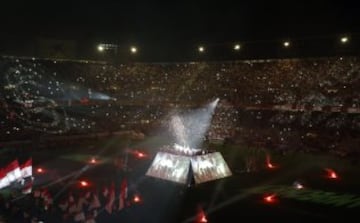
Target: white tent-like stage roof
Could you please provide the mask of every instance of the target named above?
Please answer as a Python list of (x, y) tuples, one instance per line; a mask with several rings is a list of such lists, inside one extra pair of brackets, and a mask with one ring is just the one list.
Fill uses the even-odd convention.
[(232, 175), (231, 171), (222, 156), (219, 152), (213, 152), (194, 148), (199, 148), (203, 141), (205, 135), (210, 127), (213, 114), (220, 99), (217, 98), (203, 108), (191, 110), (181, 114), (176, 113), (170, 116), (169, 127), (175, 138), (176, 143), (172, 146), (165, 146), (156, 155), (146, 175), (183, 184), (201, 183), (226, 177)]
[(185, 153), (175, 149), (173, 151), (169, 150), (165, 151), (161, 151), (157, 153), (150, 167), (146, 173), (147, 176), (149, 176), (171, 181), (184, 184), (189, 184), (193, 182), (197, 184), (227, 177), (232, 175), (232, 174), (228, 166), (222, 156), (219, 152), (208, 152), (202, 151), (191, 153)]

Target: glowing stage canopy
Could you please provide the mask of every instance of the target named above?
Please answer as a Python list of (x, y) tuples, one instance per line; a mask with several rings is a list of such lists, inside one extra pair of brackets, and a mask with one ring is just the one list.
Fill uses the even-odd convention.
[(231, 176), (232, 174), (227, 164), (219, 152), (212, 152), (205, 150), (197, 149), (200, 145), (203, 138), (211, 123), (211, 118), (218, 103), (219, 99), (216, 99), (203, 109), (194, 111), (182, 116), (176, 114), (171, 117), (169, 129), (174, 133), (177, 142), (172, 146), (164, 146), (156, 155), (146, 174), (148, 176), (184, 184), (190, 184), (193, 182), (197, 184)]

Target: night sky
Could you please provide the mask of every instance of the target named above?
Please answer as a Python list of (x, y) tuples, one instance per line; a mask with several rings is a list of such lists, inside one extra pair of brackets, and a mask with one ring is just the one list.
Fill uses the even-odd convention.
[[(207, 46), (207, 58), (224, 59), (235, 58), (226, 50), (237, 41), (250, 47), (242, 50), (241, 57), (248, 58), (287, 57), (292, 56), (297, 57), (303, 55), (331, 55), (328, 51), (333, 45), (333, 39), (337, 40), (341, 34), (353, 35), (352, 51), (357, 52), (355, 35), (359, 36), (360, 26), (360, 7), (349, 1), (326, 1), (322, 0), (310, 1), (261, 1), (257, 0), (247, 1), (129, 1), (63, 1), (24, 1), (14, 0), (9, 3), (1, 2), (0, 10), (0, 19), (2, 30), (0, 37), (0, 54), (13, 55), (43, 56), (39, 50), (38, 44), (44, 39), (77, 41), (78, 51), (77, 56), (81, 58), (97, 58), (96, 46), (100, 43), (116, 43), (123, 52), (112, 58), (127, 57), (129, 46), (134, 45), (142, 49), (136, 59), (145, 61), (190, 60), (194, 59), (194, 50), (198, 45), (203, 44)], [(294, 41), (304, 41), (317, 39), (317, 43), (298, 43), (296, 52), (294, 46), (290, 56), (277, 53), (278, 43), (287, 39)], [(324, 42), (322, 38), (331, 39), (321, 48), (318, 42)], [(311, 52), (299, 53), (299, 49), (307, 51), (316, 49), (316, 53)], [(265, 46), (260, 44), (263, 42), (270, 42)], [(213, 55), (209, 54), (212, 48)]]
[(231, 41), (239, 39), (252, 40), (288, 37), (306, 37), (314, 35), (327, 35), (346, 32), (358, 32), (360, 28), (359, 13), (360, 8), (353, 3), (342, 1), (309, 1), (265, 1), (207, 1), (190, 1), (186, 4), (182, 1), (164, 1), (165, 3), (145, 1), (99, 1), (95, 3), (91, 1), (15, 1), (8, 4), (1, 2), (0, 20), (2, 24), (3, 36), (28, 38), (36, 36), (43, 36), (57, 38), (79, 39), (96, 38), (139, 41), (144, 42), (153, 42), (205, 41), (216, 42)]

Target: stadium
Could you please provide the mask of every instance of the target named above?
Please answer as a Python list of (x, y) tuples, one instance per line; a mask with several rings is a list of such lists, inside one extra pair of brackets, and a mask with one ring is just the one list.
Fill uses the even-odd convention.
[[(113, 3), (101, 7), (79, 4), (71, 7), (80, 14), (71, 14), (67, 17), (56, 17), (68, 11), (68, 5), (64, 4), (53, 10), (45, 4), (29, 6), (37, 16), (28, 13), (28, 3), (23, 3), (19, 9), (24, 14), (15, 18), (10, 10), (1, 17), (9, 31), (1, 37), (0, 58), (0, 222), (63, 223), (109, 223), (113, 222), (200, 223), (236, 222), (246, 220), (277, 222), (292, 222), (342, 220), (356, 215), (360, 209), (359, 177), (360, 145), (360, 69), (358, 19), (354, 8), (315, 3), (306, 17), (300, 9), (293, 9), (294, 16), (282, 12), (289, 7), (266, 3), (244, 3), (244, 7), (255, 11), (262, 8), (256, 17), (241, 15), (226, 5), (179, 5), (175, 8), (143, 4), (133, 16), (127, 14), (132, 4), (123, 3), (124, 9), (115, 9)], [(248, 18), (249, 25), (260, 26), (259, 30), (247, 29), (247, 36), (241, 32), (219, 27), (225, 21), (229, 27)], [(279, 12), (279, 18), (294, 22), (304, 22), (277, 35), (294, 38), (276, 37), (278, 18), (271, 12)], [(196, 29), (199, 24), (213, 28), (221, 33)], [(119, 21), (124, 27), (120, 33), (110, 21)], [(184, 18), (180, 16), (197, 10), (201, 13)], [(99, 10), (100, 17), (95, 18), (89, 13)], [(155, 11), (156, 16), (147, 11), (148, 6)], [(168, 16), (169, 21), (161, 17), (162, 13)], [(179, 26), (169, 28), (174, 21)], [(222, 18), (213, 16), (218, 11)], [(131, 23), (135, 28), (125, 28)], [(336, 11), (341, 17), (333, 16)]]

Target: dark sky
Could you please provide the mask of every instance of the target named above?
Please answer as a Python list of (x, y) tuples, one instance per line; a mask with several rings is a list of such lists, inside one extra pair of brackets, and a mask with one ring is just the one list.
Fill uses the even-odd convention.
[(358, 32), (360, 28), (360, 8), (349, 1), (325, 1), (321, 0), (303, 1), (276, 1), (272, 0), (264, 1), (195, 1), (166, 1), (162, 2), (146, 1), (79, 1), (57, 1), (53, 0), (41, 1), (42, 0), (24, 1), (13, 0), (8, 3), (1, 1), (0, 12), (0, 20), (2, 28), (3, 38), (28, 38), (40, 36), (58, 38), (79, 39), (83, 40), (93, 38), (124, 41), (153, 42), (164, 42), (168, 43), (185, 41), (194, 42), (198, 41), (213, 42), (213, 43), (238, 40), (257, 40), (289, 37), (290, 38)]

